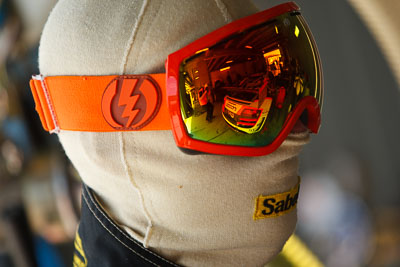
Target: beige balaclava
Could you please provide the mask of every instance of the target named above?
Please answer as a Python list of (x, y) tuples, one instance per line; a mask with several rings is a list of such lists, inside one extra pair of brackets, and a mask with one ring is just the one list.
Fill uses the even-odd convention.
[[(255, 198), (260, 195), (270, 195), (288, 191), (297, 184), (298, 154), (308, 139), (308, 133), (291, 134), (278, 150), (268, 156), (251, 158), (213, 155), (186, 155), (176, 147), (171, 131), (118, 132), (106, 133), (60, 131), (59, 138), (66, 153), (76, 167), (84, 182), (94, 190), (98, 199), (113, 220), (129, 234), (150, 249), (179, 264), (190, 266), (261, 266), (277, 254), (294, 230), (297, 218), (295, 210), (278, 217), (253, 220)], [(253, 4), (246, 0), (199, 0), (195, 1), (157, 0), (60, 0), (52, 12), (44, 29), (40, 43), (39, 58), (40, 71), (45, 76), (68, 75), (90, 75), (135, 74), (164, 72), (164, 62), (168, 54), (231, 21), (258, 12)]]

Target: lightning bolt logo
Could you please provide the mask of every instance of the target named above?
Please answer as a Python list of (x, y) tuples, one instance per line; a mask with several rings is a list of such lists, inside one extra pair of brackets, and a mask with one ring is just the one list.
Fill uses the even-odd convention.
[(150, 123), (154, 118), (156, 116), (161, 105), (161, 91), (157, 82), (151, 76), (145, 75), (126, 75), (116, 77), (108, 84), (103, 93), (101, 105), (103, 116), (107, 123), (113, 128), (119, 130), (137, 130), (141, 129)]
[(128, 120), (124, 127), (130, 127), (133, 121), (136, 117), (140, 110), (138, 109), (134, 109), (135, 106), (140, 97), (140, 95), (132, 95), (132, 92), (133, 93), (138, 80), (134, 79), (129, 79), (131, 80), (125, 80), (122, 85), (120, 97), (118, 102), (118, 106), (125, 106), (125, 108), (122, 114), (122, 118), (124, 118), (128, 117)]

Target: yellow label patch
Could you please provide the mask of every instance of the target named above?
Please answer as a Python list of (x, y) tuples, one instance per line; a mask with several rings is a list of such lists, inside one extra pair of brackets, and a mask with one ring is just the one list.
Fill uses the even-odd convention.
[(297, 185), (288, 191), (283, 193), (279, 193), (274, 195), (265, 196), (261, 195), (255, 199), (255, 209), (253, 217), (254, 220), (266, 218), (277, 217), (285, 214), (291, 211), (296, 207), (297, 203), (300, 185), (300, 177), (298, 177), (298, 181)]

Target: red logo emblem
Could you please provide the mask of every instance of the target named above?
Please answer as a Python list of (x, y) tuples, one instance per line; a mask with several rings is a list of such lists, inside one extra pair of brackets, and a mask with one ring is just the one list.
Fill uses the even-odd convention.
[(114, 78), (108, 85), (103, 93), (102, 102), (102, 112), (105, 119), (110, 126), (119, 130), (139, 130), (148, 124), (157, 114), (160, 108), (161, 102), (161, 91), (159, 85), (151, 76), (143, 75), (125, 75)]

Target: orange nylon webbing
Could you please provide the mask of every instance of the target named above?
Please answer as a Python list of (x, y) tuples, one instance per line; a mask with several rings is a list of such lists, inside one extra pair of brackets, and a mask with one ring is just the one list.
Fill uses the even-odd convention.
[[(58, 76), (46, 77), (36, 76), (29, 82), (36, 105), (36, 110), (40, 117), (43, 126), (46, 131), (55, 132), (59, 130), (103, 132), (127, 130), (166, 130), (171, 129), (168, 109), (166, 103), (165, 74), (150, 74), (152, 75), (100, 76)], [(138, 123), (134, 121), (136, 116), (144, 109)], [(120, 109), (116, 120), (112, 108)], [(158, 84), (160, 90), (155, 90), (153, 84)], [(151, 112), (159, 108), (158, 113)], [(138, 90), (140, 90), (140, 96), (138, 96)]]

